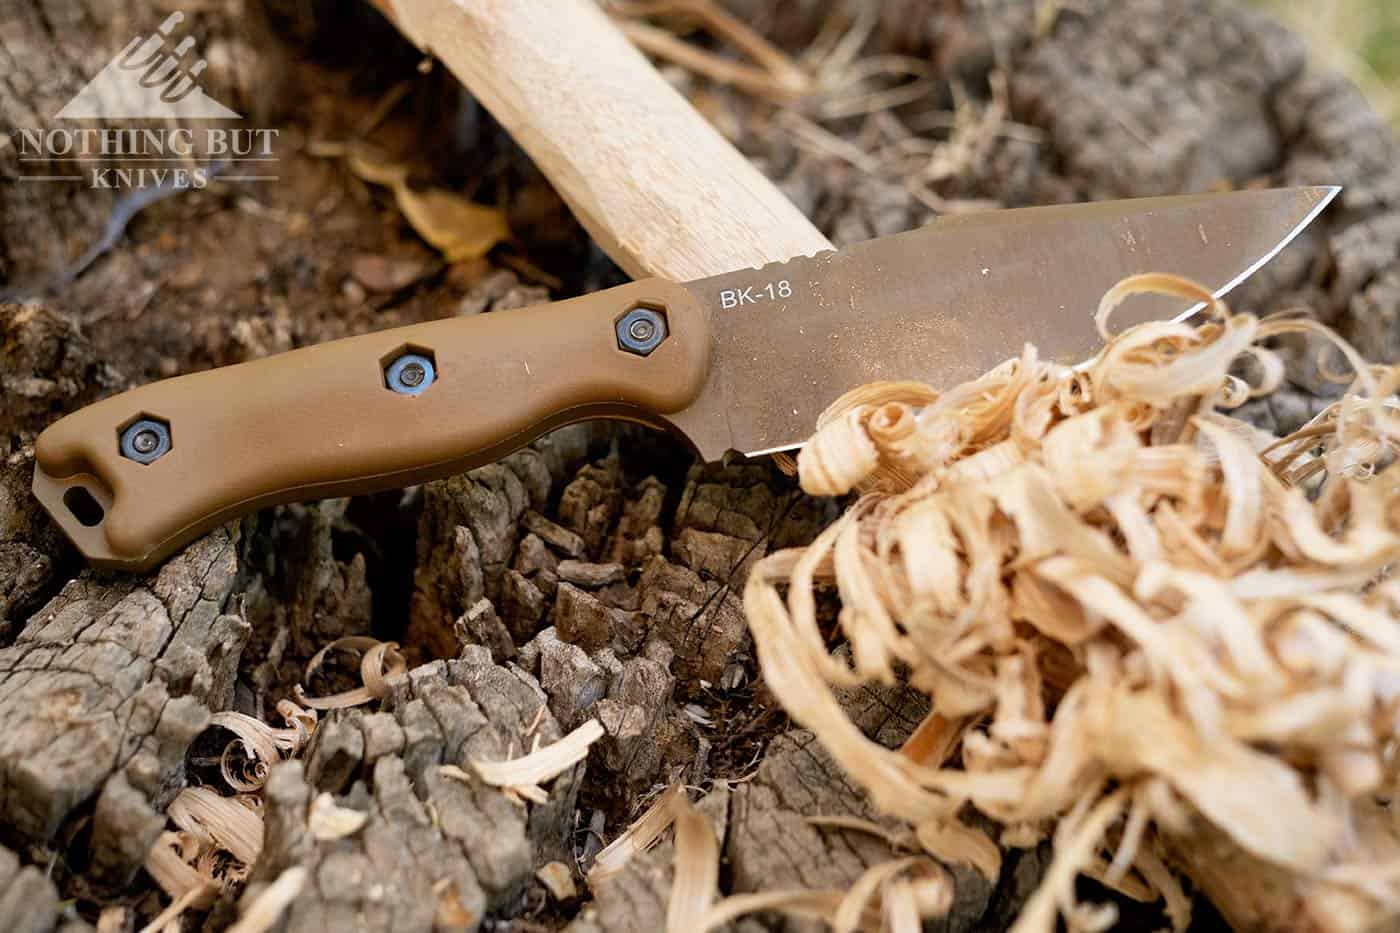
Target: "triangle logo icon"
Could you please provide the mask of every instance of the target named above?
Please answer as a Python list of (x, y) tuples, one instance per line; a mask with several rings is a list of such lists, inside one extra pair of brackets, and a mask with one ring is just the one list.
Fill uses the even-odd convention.
[(184, 18), (184, 14), (176, 11), (167, 18), (157, 33), (149, 37), (137, 36), (56, 114), (59, 119), (157, 119), (162, 120), (241, 119), (241, 115), (208, 96), (196, 81), (208, 65), (205, 59), (189, 62), (186, 57), (194, 47), (196, 39), (187, 36), (170, 52), (165, 47), (172, 31)]

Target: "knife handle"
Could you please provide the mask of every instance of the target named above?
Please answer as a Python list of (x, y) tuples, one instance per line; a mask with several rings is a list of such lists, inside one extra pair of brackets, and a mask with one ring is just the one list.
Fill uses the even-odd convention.
[[(456, 473), (498, 458), (556, 427), (590, 418), (613, 417), (660, 426), (699, 395), (707, 375), (711, 341), (705, 311), (686, 288), (660, 279), (648, 279), (579, 298), (542, 306), (432, 322), (336, 341), (255, 361), (149, 384), (84, 408), (49, 427), (36, 442), (35, 494), (76, 546), (96, 565), (131, 570), (147, 569), (196, 536), (235, 517), (278, 503), (400, 487)], [(639, 317), (665, 325), (665, 337), (647, 353), (624, 350), (618, 330)], [(626, 342), (645, 349), (646, 325), (640, 325)]]

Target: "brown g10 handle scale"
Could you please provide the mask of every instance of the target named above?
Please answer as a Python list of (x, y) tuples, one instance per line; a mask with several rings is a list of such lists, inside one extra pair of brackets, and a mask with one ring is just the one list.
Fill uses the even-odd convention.
[(39, 436), (33, 491), (81, 551), (96, 565), (131, 570), (147, 569), (198, 535), (234, 517), (277, 503), (372, 491), (428, 481), (495, 460), (557, 426), (605, 416), (665, 427), (664, 415), (682, 410), (702, 392), (708, 370), (711, 341), (705, 311), (686, 288), (657, 278), (550, 305), (421, 324), (301, 349), (257, 361), (162, 381), (118, 395), (65, 417)]

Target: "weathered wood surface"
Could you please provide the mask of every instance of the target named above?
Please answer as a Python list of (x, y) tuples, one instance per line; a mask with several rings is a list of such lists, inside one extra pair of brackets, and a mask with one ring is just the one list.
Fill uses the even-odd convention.
[[(398, 639), (422, 663), (375, 709), (331, 713), (303, 762), (276, 767), (267, 790), (268, 847), (249, 894), (295, 863), (327, 880), (288, 916), (288, 928), (331, 927), (354, 908), (376, 929), (426, 930), (445, 918), (469, 929), (481, 917), (550, 929), (656, 929), (669, 885), (665, 849), (651, 853), (588, 907), (552, 904), (532, 873), (542, 862), (589, 854), (590, 825), (610, 839), (635, 812), (640, 794), (666, 781), (759, 776), (709, 798), (737, 892), (771, 877), (845, 878), (866, 862), (829, 835), (775, 845), (766, 826), (793, 826), (806, 808), (859, 811), (860, 801), (790, 735), (751, 762), (780, 724), (757, 687), (737, 599), (743, 568), (772, 548), (805, 540), (835, 509), (800, 497), (767, 465), (689, 468), (683, 450), (657, 435), (571, 430), (489, 468), (396, 496), (278, 509), (201, 541), (147, 580), (85, 572), (28, 495), (33, 434), (56, 415), (155, 373), (156, 352), (186, 368), (390, 323), (397, 311), (340, 313), (346, 256), (408, 237), (389, 223), (382, 240), (357, 239), (379, 216), (342, 191), (337, 214), (317, 229), (324, 253), (228, 196), (202, 195), (192, 211), (169, 210), (45, 307), (0, 306), (0, 429), (8, 444), (0, 472), (0, 790), (0, 902), (20, 929), (53, 930), (119, 897), (153, 915), (152, 883), (136, 868), (167, 804), (219, 740), (201, 729), (211, 713), (230, 708), (262, 716), (299, 681), (306, 658), (340, 634)], [(1307, 71), (1301, 42), (1261, 18), (1209, 0), (1066, 4), (1050, 31), (1037, 35), (1031, 2), (972, 3), (887, 2), (872, 47), (918, 54), (976, 90), (999, 59), (1009, 78), (1008, 119), (1035, 131), (994, 133), (986, 151), (939, 185), (942, 197), (1025, 203), (1151, 194), (1220, 183), (1341, 183), (1348, 187), (1335, 209), (1237, 299), (1266, 311), (1304, 301), (1378, 359), (1400, 354), (1400, 147), (1355, 90), (1334, 76)], [(708, 88), (716, 117), (793, 202), (838, 244), (911, 227), (931, 213), (895, 183), (802, 151), (748, 98)], [(526, 816), (480, 788), (444, 782), (433, 770), (473, 749), (500, 756), (543, 704), (546, 737), (596, 715), (609, 733), (553, 804)], [(133, 271), (169, 279), (189, 264), (220, 276), (219, 253), (195, 233), (216, 228), (219, 241), (266, 240), (258, 274), (202, 306), (192, 286), (168, 287), (113, 316), (93, 313), (128, 293)], [(5, 282), (72, 247), (73, 228), (61, 216), (32, 225), (4, 201)], [(475, 312), (518, 299), (516, 274), (487, 265), (465, 289), (437, 281), (422, 286), (423, 302)], [(968, 886), (967, 923), (998, 929), (1036, 875), (1037, 854), (1010, 860), (994, 896)], [(818, 32), (827, 4), (741, 2), (783, 47), (796, 50)], [(307, 837), (304, 807), (321, 791), (372, 816), (365, 834), (330, 844)], [(1257, 409), (1262, 423), (1287, 430), (1316, 408), (1317, 374), (1299, 346), (1291, 391)], [(273, 211), (312, 214), (327, 188), (270, 191)], [(867, 725), (893, 743), (914, 717), (888, 717), (881, 701)], [(498, 177), (529, 177), (518, 154), (494, 163)], [(473, 145), (508, 153), (510, 143), (488, 126)], [(208, 925), (221, 929), (238, 911), (232, 898), (216, 906)], [(1278, 919), (1242, 909), (1230, 918), (1244, 929)], [(54, 99), (76, 90), (85, 69), (77, 62)], [(178, 241), (156, 255), (147, 247), (167, 227)], [(599, 280), (592, 269), (552, 269), (572, 281)]]

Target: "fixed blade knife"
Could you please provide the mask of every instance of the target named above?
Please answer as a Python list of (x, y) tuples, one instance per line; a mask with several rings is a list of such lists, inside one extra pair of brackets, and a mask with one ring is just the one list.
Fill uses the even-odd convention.
[[(145, 570), (208, 529), (271, 504), (401, 487), (442, 477), (494, 460), (565, 424), (593, 418), (617, 418), (678, 431), (708, 460), (734, 450), (754, 456), (800, 446), (823, 409), (851, 387), (878, 380), (908, 379), (947, 388), (978, 375), (1033, 341), (1044, 358), (1077, 364), (1101, 344), (1093, 319), (1101, 295), (1128, 274), (1160, 271), (1188, 277), (1223, 295), (1273, 257), (1321, 212), (1339, 189), (1315, 186), (1043, 207), (944, 217), (926, 227), (832, 251), (682, 284), (654, 278), (543, 306), (436, 321), (360, 336), (146, 385), (88, 406), (50, 426), (37, 440), (34, 493), (80, 551), (96, 566)], [(1194, 311), (1183, 302), (1155, 298), (1133, 299), (1133, 319), (1177, 319)]]

